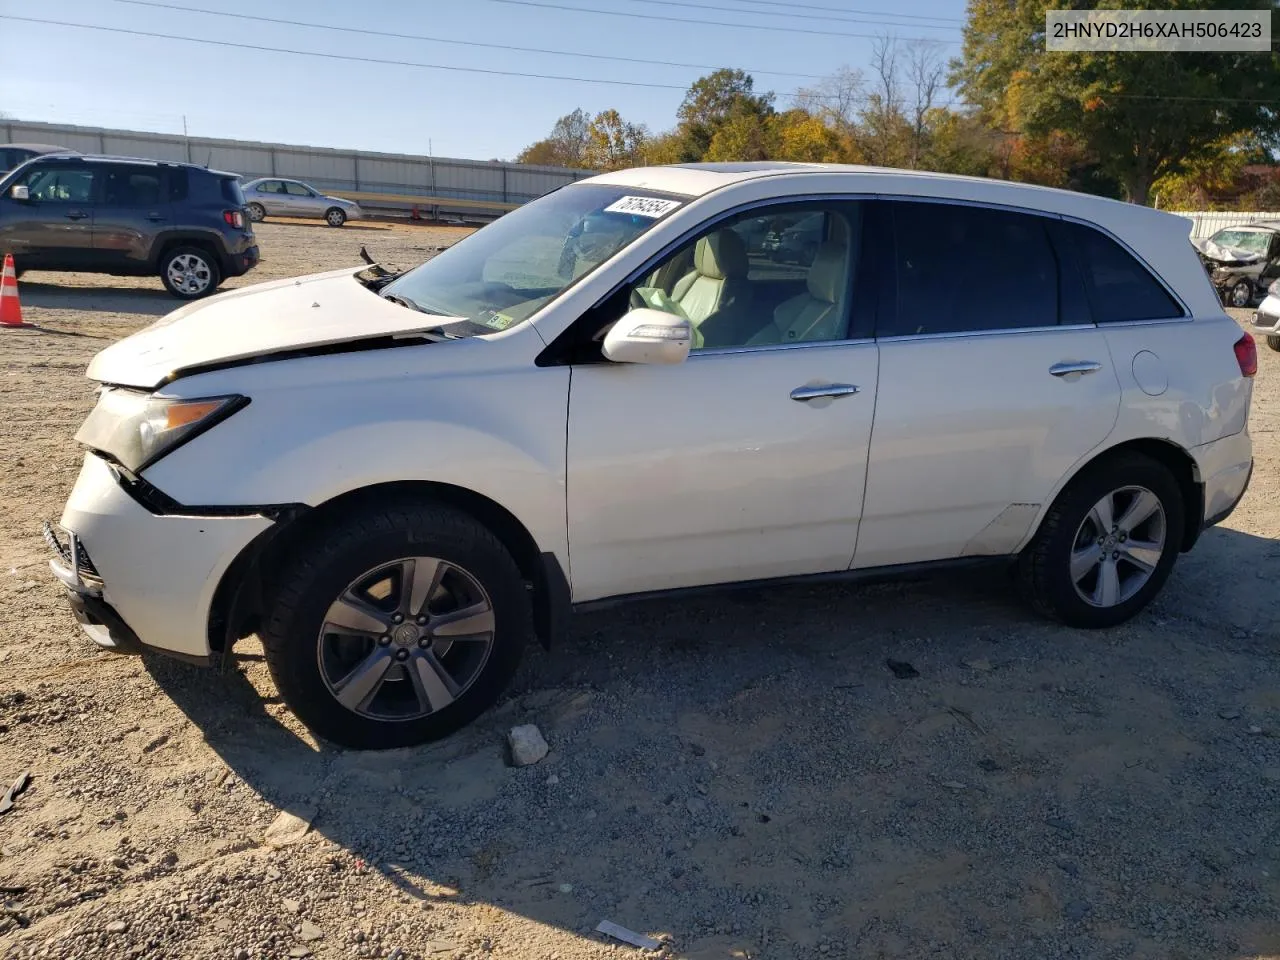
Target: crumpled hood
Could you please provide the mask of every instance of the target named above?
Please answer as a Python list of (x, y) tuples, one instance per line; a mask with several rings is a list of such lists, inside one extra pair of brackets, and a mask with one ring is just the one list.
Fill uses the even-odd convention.
[(395, 304), (366, 289), (354, 276), (364, 267), (354, 267), (292, 279), (273, 281), (235, 290), (187, 304), (148, 327), (98, 353), (86, 372), (95, 381), (153, 389), (180, 371), (271, 354), (380, 337), (410, 334), (437, 325), (450, 318), (428, 315)]
[(1211, 259), (1227, 262), (1252, 263), (1264, 259), (1261, 254), (1248, 251), (1238, 248), (1220, 245), (1209, 240), (1204, 240), (1199, 243), (1198, 248), (1203, 254)]

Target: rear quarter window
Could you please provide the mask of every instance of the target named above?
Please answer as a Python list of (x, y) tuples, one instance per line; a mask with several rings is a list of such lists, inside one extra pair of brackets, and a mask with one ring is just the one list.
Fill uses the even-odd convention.
[(240, 183), (237, 179), (227, 178), (221, 178), (221, 196), (230, 203), (237, 207), (246, 205), (246, 200)]
[(1098, 323), (1106, 323), (1177, 318), (1185, 316), (1185, 311), (1144, 265), (1117, 243), (1097, 230), (1081, 224), (1067, 224), (1068, 231), (1074, 242), (1094, 320)]

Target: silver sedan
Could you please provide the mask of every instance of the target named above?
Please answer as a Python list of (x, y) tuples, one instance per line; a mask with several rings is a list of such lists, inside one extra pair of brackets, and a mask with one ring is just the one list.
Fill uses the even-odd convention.
[(244, 184), (243, 189), (250, 219), (258, 223), (268, 215), (324, 219), (329, 226), (340, 227), (348, 221), (363, 218), (363, 213), (358, 203), (338, 197), (329, 196), (300, 181), (278, 178), (259, 178)]

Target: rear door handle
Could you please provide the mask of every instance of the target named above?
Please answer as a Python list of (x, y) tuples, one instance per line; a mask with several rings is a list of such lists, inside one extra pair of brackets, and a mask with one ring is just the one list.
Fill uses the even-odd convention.
[(1056, 363), (1049, 368), (1049, 373), (1056, 377), (1065, 377), (1072, 374), (1086, 374), (1098, 371), (1102, 366), (1101, 362), (1091, 361), (1073, 361)]
[(835, 398), (857, 394), (860, 390), (856, 385), (835, 383), (831, 384), (798, 387), (789, 392), (792, 400), (803, 402), (821, 398)]
[(146, 215), (147, 220), (156, 221), (156, 222), (166, 220), (166, 216), (158, 212), (151, 212)]
[(66, 212), (65, 217), (72, 220), (78, 220), (83, 219), (89, 216), (89, 214), (83, 211), (73, 210)]

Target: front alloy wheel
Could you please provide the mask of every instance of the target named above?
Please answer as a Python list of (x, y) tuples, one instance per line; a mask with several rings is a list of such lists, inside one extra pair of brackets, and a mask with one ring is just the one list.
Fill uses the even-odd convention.
[(503, 543), (476, 518), (448, 506), (410, 499), (345, 507), (339, 516), (318, 519), (284, 561), (260, 630), (268, 665), (282, 697), (298, 718), (317, 735), (342, 746), (362, 749), (401, 748), (440, 738), (472, 721), (496, 700), (513, 675), (531, 631), (531, 605), (523, 576)]
[(318, 665), (328, 690), (339, 703), (358, 715), (381, 721), (415, 720), (445, 709), (466, 692), (484, 668), (493, 647), (495, 620), (492, 602), (481, 584), (465, 569), (435, 557), (405, 558), (362, 574), (329, 607), (317, 640)]
[(1238, 308), (1247, 307), (1252, 297), (1252, 284), (1247, 280), (1240, 280), (1231, 287), (1229, 294), (1229, 301), (1231, 306)]

